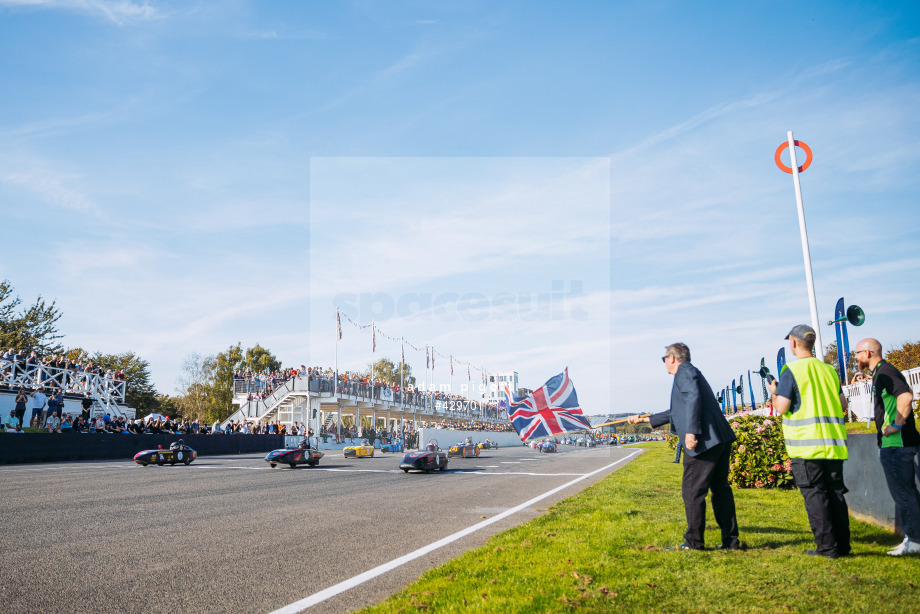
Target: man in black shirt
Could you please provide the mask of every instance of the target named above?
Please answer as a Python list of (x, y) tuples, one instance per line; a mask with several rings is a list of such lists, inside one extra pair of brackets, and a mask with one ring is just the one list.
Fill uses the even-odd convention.
[(866, 338), (856, 345), (856, 356), (860, 369), (869, 369), (872, 374), (872, 393), (880, 459), (889, 489), (901, 518), (906, 538), (900, 545), (887, 553), (892, 556), (901, 556), (907, 554), (920, 554), (920, 495), (915, 482), (917, 474), (916, 460), (920, 444), (920, 434), (917, 430), (912, 409), (913, 393), (902, 373), (882, 358), (882, 346), (876, 339)]

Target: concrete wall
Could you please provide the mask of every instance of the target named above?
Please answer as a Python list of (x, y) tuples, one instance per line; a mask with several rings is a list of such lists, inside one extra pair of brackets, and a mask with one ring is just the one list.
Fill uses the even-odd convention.
[(419, 432), (419, 446), (423, 447), (432, 438), (437, 439), (441, 448), (446, 449), (456, 443), (464, 441), (467, 437), (471, 437), (474, 443), (478, 443), (488, 439), (497, 442), (500, 447), (522, 446), (520, 438), (516, 432), (470, 431), (430, 428), (421, 428)]
[(154, 435), (67, 433), (56, 434), (42, 433), (14, 434), (3, 433), (0, 437), (0, 463), (45, 462), (80, 460), (115, 459), (130, 461), (137, 452), (147, 449), (156, 449), (159, 444), (165, 448), (180, 438), (201, 456), (248, 453), (266, 453), (272, 450), (284, 447), (284, 435)]
[(878, 455), (877, 439), (875, 434), (848, 435), (849, 458), (844, 464), (844, 482), (849, 491), (846, 498), (851, 513), (856, 517), (879, 525), (894, 531), (900, 529), (895, 513), (895, 504), (890, 495)]

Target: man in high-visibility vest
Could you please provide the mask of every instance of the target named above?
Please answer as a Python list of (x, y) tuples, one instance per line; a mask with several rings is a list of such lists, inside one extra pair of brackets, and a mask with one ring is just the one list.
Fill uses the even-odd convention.
[(844, 417), (847, 405), (836, 369), (812, 356), (816, 335), (814, 329), (806, 325), (796, 325), (786, 337), (797, 360), (786, 365), (781, 374), (778, 385), (774, 380), (770, 385), (776, 414), (783, 417), (783, 431), (787, 453), (791, 460), (793, 478), (804, 499), (806, 510), (816, 545), (815, 550), (808, 550), (806, 554), (835, 558), (850, 554), (850, 537), (848, 508), (844, 495), (847, 491), (843, 481), (843, 461), (848, 458)]

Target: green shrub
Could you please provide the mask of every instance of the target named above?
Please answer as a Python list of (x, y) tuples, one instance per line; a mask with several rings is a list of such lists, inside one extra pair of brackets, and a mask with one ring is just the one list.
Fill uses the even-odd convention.
[(744, 488), (790, 488), (794, 486), (791, 471), (791, 464), (786, 453), (780, 418), (751, 415), (740, 417), (729, 418), (729, 423), (738, 439), (734, 442), (729, 474), (729, 480), (733, 486)]

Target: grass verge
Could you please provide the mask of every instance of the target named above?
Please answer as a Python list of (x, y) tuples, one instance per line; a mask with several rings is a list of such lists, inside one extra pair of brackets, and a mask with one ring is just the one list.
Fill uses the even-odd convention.
[[(486, 545), (425, 573), (420, 579), (386, 601), (366, 609), (364, 613), (449, 612), (715, 612), (915, 612), (919, 596), (918, 559), (888, 557), (885, 552), (900, 541), (893, 533), (851, 519), (853, 556), (832, 560), (803, 555), (813, 544), (801, 496), (797, 491), (734, 490), (741, 537), (749, 546), (748, 551), (680, 551), (664, 549), (682, 542), (685, 520), (680, 493), (681, 466), (671, 463), (673, 452), (664, 444), (650, 444), (647, 451), (623, 468), (576, 495), (553, 506), (542, 517), (491, 538)], [(715, 545), (721, 540), (709, 506), (707, 543)]]

